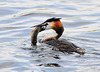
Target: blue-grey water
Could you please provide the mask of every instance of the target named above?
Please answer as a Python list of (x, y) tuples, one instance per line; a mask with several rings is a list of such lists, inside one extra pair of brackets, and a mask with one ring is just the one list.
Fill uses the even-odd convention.
[[(100, 0), (0, 0), (0, 72), (100, 72)], [(65, 29), (65, 30), (61, 38), (64, 38), (86, 50), (86, 54), (82, 56), (76, 53), (71, 54), (63, 53), (58, 51), (52, 50), (52, 47), (45, 44), (42, 44), (38, 42), (37, 47), (37, 49), (32, 48), (31, 45), (31, 35), (30, 33), (33, 28), (30, 28), (31, 26), (42, 23), (43, 22), (47, 19), (53, 17), (60, 17), (62, 18), (61, 21), (62, 22)], [(52, 30), (49, 30), (39, 33), (38, 40), (43, 38), (54, 34), (55, 32)], [(43, 65), (40, 64), (46, 64), (48, 63), (55, 63), (60, 65), (60, 67), (51, 67)]]

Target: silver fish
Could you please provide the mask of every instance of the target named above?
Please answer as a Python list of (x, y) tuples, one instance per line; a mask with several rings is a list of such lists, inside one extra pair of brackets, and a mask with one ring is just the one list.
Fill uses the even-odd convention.
[(36, 46), (37, 42), (37, 38), (39, 31), (40, 33), (41, 27), (36, 27), (32, 33), (31, 38), (31, 44), (32, 46)]

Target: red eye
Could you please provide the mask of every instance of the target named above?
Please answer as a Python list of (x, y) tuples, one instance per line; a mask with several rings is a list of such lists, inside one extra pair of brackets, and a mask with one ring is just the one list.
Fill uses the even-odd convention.
[(48, 23), (46, 23), (46, 25), (47, 27)]

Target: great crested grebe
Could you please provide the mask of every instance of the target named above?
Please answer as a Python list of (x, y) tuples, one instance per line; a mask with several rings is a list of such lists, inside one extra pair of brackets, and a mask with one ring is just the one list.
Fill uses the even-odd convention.
[(67, 53), (75, 52), (80, 54), (84, 54), (85, 52), (85, 50), (80, 48), (81, 47), (79, 47), (72, 43), (67, 41), (68, 40), (63, 39), (59, 39), (63, 33), (64, 29), (64, 28), (60, 20), (62, 18), (54, 18), (56, 17), (48, 19), (46, 21), (41, 24), (33, 26), (31, 27), (37, 27), (35, 29), (31, 31), (32, 37), (31, 35), (31, 40), (32, 46), (36, 45), (37, 41), (37, 37), (38, 33), (44, 30), (51, 29), (55, 30), (57, 34), (53, 37), (51, 37), (43, 39), (42, 40), (41, 42), (43, 42), (49, 45), (51, 45), (59, 49), (59, 51), (64, 52), (69, 52)]

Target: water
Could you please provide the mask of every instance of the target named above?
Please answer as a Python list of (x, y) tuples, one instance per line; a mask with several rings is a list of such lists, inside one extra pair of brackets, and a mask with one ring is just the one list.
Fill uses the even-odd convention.
[[(36, 0), (0, 0), (0, 72), (100, 72), (100, 0), (57, 0)], [(31, 35), (30, 33), (33, 28), (30, 28), (31, 26), (42, 23), (43, 22), (47, 19), (52, 17), (60, 17), (62, 18), (61, 21), (63, 23), (65, 30), (61, 38), (64, 38), (70, 41), (86, 50), (86, 54), (82, 56), (79, 55), (75, 53), (74, 54), (60, 53), (62, 52), (52, 50), (52, 47), (45, 44), (42, 44), (38, 43), (37, 49), (31, 47), (31, 43), (30, 41)], [(52, 35), (54, 32), (55, 31), (48, 30), (47, 31), (41, 32), (38, 37), (38, 40), (48, 35)], [(47, 63), (55, 63), (59, 65), (61, 67), (54, 67), (46, 66)]]

